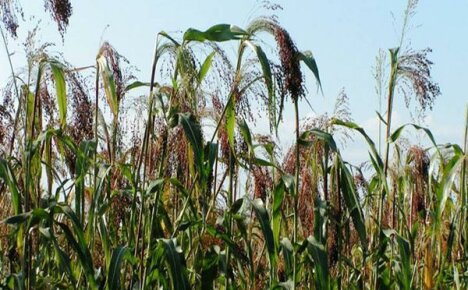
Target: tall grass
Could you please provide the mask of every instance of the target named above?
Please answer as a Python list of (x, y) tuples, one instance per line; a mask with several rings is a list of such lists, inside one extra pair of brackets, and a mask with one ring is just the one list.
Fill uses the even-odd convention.
[[(467, 149), (468, 113), (463, 145), (437, 143), (429, 129), (413, 124), (391, 127), (393, 99), (398, 96), (397, 86), (405, 84), (410, 87), (407, 97), (415, 97), (424, 110), (440, 92), (431, 78), (427, 52), (404, 52), (397, 48), (391, 50), (386, 116), (380, 118), (385, 129), (385, 150), (382, 155), (365, 130), (351, 121), (342, 96), (334, 115), (303, 121), (300, 116), (306, 113), (300, 101), (306, 98), (305, 70), (311, 71), (319, 89), (321, 85), (318, 68), (312, 53), (297, 48), (288, 32), (271, 17), (254, 19), (245, 29), (225, 24), (215, 25), (204, 31), (189, 29), (180, 37), (161, 32), (157, 36), (148, 83), (135, 80), (126, 68), (126, 61), (109, 43), (103, 43), (92, 68), (75, 69), (59, 58), (48, 55), (46, 48), (30, 49), (27, 72), (23, 75), (13, 72), (1, 105), (0, 213), (0, 286), (7, 289), (236, 289), (414, 289), (465, 289), (468, 285), (467, 258)], [(293, 105), (295, 114), (294, 142), (282, 161), (274, 140), (285, 106)], [(352, 133), (366, 143), (369, 156), (366, 167), (352, 165), (343, 159), (341, 138)], [(251, 108), (256, 106), (268, 118), (272, 134), (268, 136), (253, 133)], [(410, 129), (423, 132), (431, 146), (424, 148), (417, 144), (405, 144), (399, 136)], [(266, 52), (264, 39), (273, 37), (278, 48), (272, 53)], [(235, 58), (223, 50), (226, 41), (238, 47)], [(130, 91), (149, 90), (140, 101), (130, 98)]]

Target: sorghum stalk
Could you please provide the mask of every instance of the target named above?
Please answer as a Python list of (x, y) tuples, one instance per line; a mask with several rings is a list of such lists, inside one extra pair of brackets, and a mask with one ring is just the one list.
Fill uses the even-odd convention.
[[(295, 119), (296, 137), (295, 160), (295, 188), (294, 197), (293, 220), (293, 247), (297, 242), (298, 220), (298, 204), (299, 182), (300, 160), (300, 154), (299, 141), (300, 137), (299, 130), (299, 116), (298, 99), (297, 97), (293, 99), (295, 112)], [(293, 258), (293, 289), (296, 289), (297, 261), (297, 254), (294, 249)]]

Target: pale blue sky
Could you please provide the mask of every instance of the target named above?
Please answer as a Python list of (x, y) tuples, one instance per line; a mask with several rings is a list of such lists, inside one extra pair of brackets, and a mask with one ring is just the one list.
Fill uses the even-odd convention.
[[(350, 1), (326, 0), (293, 1), (277, 1), (285, 9), (276, 12), (282, 25), (288, 30), (300, 49), (313, 51), (317, 60), (323, 83), (324, 96), (317, 96), (315, 88), (311, 88), (309, 97), (317, 113), (330, 110), (339, 91), (344, 87), (350, 99), (350, 106), (355, 121), (366, 127), (372, 134), (376, 133), (375, 111), (378, 103), (374, 88), (375, 83), (372, 72), (378, 50), (396, 46), (399, 41), (401, 18), (406, 4), (404, 0), (393, 1), (369, 0)], [(43, 1), (22, 1), (26, 15), (36, 14), (42, 19), (41, 39), (57, 43), (55, 50), (63, 52), (66, 59), (77, 67), (93, 64), (102, 36), (142, 71), (137, 75), (144, 81), (149, 80), (149, 71), (155, 35), (162, 30), (169, 32), (185, 30), (190, 27), (205, 29), (216, 23), (229, 23), (244, 27), (253, 17), (272, 12), (259, 9), (255, 1), (207, 1), (167, 1), (135, 0), (131, 1), (101, 0), (72, 0), (74, 11), (63, 45), (53, 23), (43, 12)], [(413, 49), (432, 48), (433, 52), (430, 56), (434, 63), (433, 76), (440, 86), (442, 94), (436, 101), (434, 111), (429, 113), (428, 123), (440, 143), (451, 141), (461, 143), (465, 111), (468, 100), (466, 85), (468, 81), (468, 1), (463, 0), (445, 1), (427, 0), (420, 2), (415, 16), (412, 21), (414, 27), (409, 34)], [(4, 51), (0, 49), (0, 80), (5, 80), (9, 73)], [(396, 122), (408, 122), (408, 110), (399, 102), (396, 112)], [(18, 67), (25, 61), (23, 52), (10, 40), (11, 49), (15, 51), (13, 60)], [(358, 145), (350, 145), (351, 158), (364, 157), (366, 153)], [(17, 42), (23, 41), (26, 30), (37, 20), (28, 20), (28, 25), (20, 26), (20, 36)], [(290, 132), (287, 121), (280, 132)], [(309, 80), (309, 85), (315, 84)]]

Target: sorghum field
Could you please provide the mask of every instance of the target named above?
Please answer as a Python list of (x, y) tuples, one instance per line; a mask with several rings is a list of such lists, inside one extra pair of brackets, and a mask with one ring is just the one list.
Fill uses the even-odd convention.
[[(417, 123), (398, 127), (392, 124), (394, 101), (399, 98), (413, 99), (421, 111), (430, 110), (441, 90), (431, 75), (430, 49), (420, 50), (391, 48), (381, 60), (383, 101), (380, 113), (382, 145), (351, 119), (345, 94), (338, 96), (335, 113), (304, 119), (311, 107), (299, 105), (321, 93), (321, 79), (330, 79), (334, 76), (320, 75), (319, 56), (295, 44), (294, 39), (275, 16), (257, 17), (245, 27), (223, 24), (171, 34), (160, 32), (155, 39), (154, 57), (148, 60), (147, 80), (137, 80), (132, 73), (132, 65), (110, 44), (104, 41), (91, 67), (76, 67), (37, 41), (33, 30), (25, 42), (26, 68), (3, 67), (10, 77), (2, 86), (0, 111), (0, 288), (9, 289), (468, 289), (467, 162), (467, 122), (460, 125), (460, 134), (464, 134), (464, 144), (439, 144), (429, 129)], [(10, 55), (7, 38), (15, 40), (19, 1), (0, 0), (1, 26), (5, 54)], [(65, 34), (72, 11), (70, 1), (45, 0), (45, 7), (58, 25), (58, 33)], [(289, 131), (295, 141), (287, 151), (281, 153), (276, 142), (285, 110), (294, 110), (294, 126)], [(346, 138), (361, 140), (369, 157), (360, 164), (352, 164), (343, 159)], [(261, 117), (269, 122), (271, 135), (256, 134), (254, 108), (259, 108)], [(420, 132), (428, 147), (400, 137), (407, 131)], [(417, 1), (409, 1), (404, 22), (411, 17)], [(143, 92), (140, 98), (128, 97), (135, 90)], [(227, 52), (225, 46), (236, 47), (235, 53)], [(265, 47), (267, 42), (275, 44), (273, 50)]]

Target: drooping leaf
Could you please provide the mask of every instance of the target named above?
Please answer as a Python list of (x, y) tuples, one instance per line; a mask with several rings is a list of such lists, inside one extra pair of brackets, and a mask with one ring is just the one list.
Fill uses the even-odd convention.
[(66, 126), (67, 110), (67, 100), (66, 85), (63, 66), (56, 61), (49, 61), (50, 68), (51, 68), (54, 79), (56, 91), (58, 108), (59, 110), (59, 117), (61, 124), (62, 129)]
[[(196, 165), (200, 174), (204, 174), (203, 162), (204, 158), (203, 141), (200, 125), (193, 115), (189, 113), (179, 113), (178, 116), (179, 123), (183, 128), (186, 136), (192, 148), (194, 155)], [(201, 180), (203, 180), (203, 176), (201, 176)]]
[(248, 34), (238, 27), (233, 25), (225, 24), (219, 24), (211, 27), (204, 32), (196, 29), (191, 28), (187, 30), (184, 34), (183, 38), (185, 42), (192, 41), (197, 41), (201, 42), (208, 41), (220, 42), (232, 40), (237, 40)]
[(403, 130), (405, 128), (408, 126), (411, 126), (418, 130), (420, 130), (424, 131), (433, 145), (437, 152), (440, 157), (442, 157), (442, 156), (432, 133), (428, 128), (423, 127), (416, 124), (409, 123), (404, 125), (403, 125), (398, 128), (393, 132), (389, 138), (389, 142), (393, 143), (397, 141)]
[(355, 227), (358, 233), (364, 252), (368, 251), (367, 250), (367, 236), (364, 217), (361, 205), (360, 205), (357, 193), (355, 189), (351, 173), (343, 162), (340, 162), (341, 164), (340, 174), (341, 186), (345, 203), (350, 213)]
[(134, 89), (142, 87), (148, 87), (152, 84), (146, 82), (136, 81), (135, 81), (126, 86), (124, 91), (127, 92)]
[(305, 51), (303, 52), (299, 52), (299, 60), (303, 62), (312, 72), (313, 73), (318, 85), (321, 90), (322, 86), (318, 68), (316, 61), (311, 51)]
[(356, 124), (352, 122), (348, 122), (336, 119), (333, 119), (331, 124), (343, 126), (357, 131), (364, 137), (370, 148), (370, 152), (375, 161), (378, 166), (378, 167), (383, 168), (383, 162), (381, 158), (376, 149), (375, 144), (372, 140), (367, 134), (363, 128)]
[(268, 109), (270, 120), (270, 124), (276, 124), (276, 106), (275, 93), (273, 89), (273, 85), (272, 74), (271, 70), (270, 63), (265, 53), (261, 47), (248, 40), (245, 40), (244, 43), (253, 50), (256, 54), (262, 70), (263, 76), (268, 93)]
[(336, 152), (337, 150), (337, 146), (335, 141), (332, 135), (322, 130), (316, 129), (312, 129), (302, 133), (300, 137), (299, 144), (303, 146), (309, 146), (314, 141), (309, 141), (308, 138), (311, 134), (312, 135), (318, 139), (324, 141), (332, 151)]
[(436, 220), (435, 222), (436, 226), (440, 226), (441, 219), (446, 206), (447, 201), (452, 191), (452, 187), (454, 183), (455, 178), (458, 171), (461, 167), (466, 157), (462, 154), (457, 154), (451, 158), (444, 168), (443, 175), (437, 187), (436, 192), (437, 196), (436, 213)]

